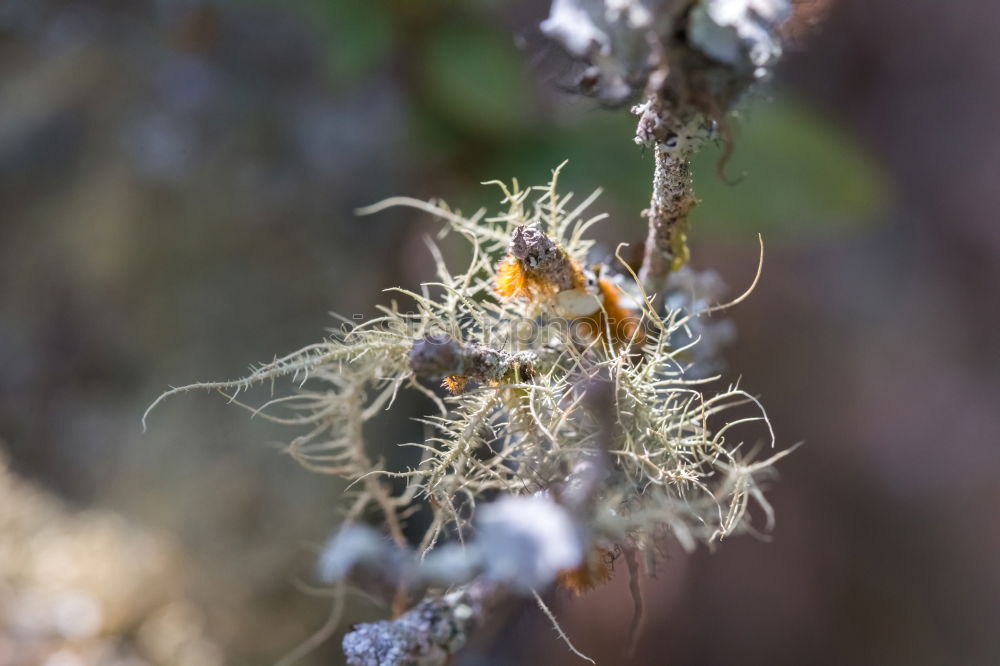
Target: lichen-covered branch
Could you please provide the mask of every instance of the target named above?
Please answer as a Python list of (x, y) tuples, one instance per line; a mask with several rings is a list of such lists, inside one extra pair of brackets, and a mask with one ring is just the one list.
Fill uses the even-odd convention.
[(408, 355), (410, 366), (417, 377), (443, 379), (453, 394), (461, 393), (469, 380), (492, 385), (529, 380), (535, 375), (537, 358), (535, 352), (525, 351), (512, 353), (475, 343), (463, 343), (444, 335), (431, 335), (416, 341), (411, 348)]
[(486, 609), (491, 605), (491, 597), (498, 594), (497, 586), (483, 581), (459, 587), (444, 595), (426, 598), (395, 620), (386, 620), (358, 625), (344, 637), (342, 645), (349, 666), (443, 666), (467, 641), (472, 632), (482, 623)]
[(781, 54), (780, 27), (792, 12), (787, 0), (554, 0), (549, 18), (541, 25), (544, 32), (564, 47), (571, 56), (589, 65), (579, 91), (616, 104), (641, 94), (643, 103), (632, 108), (639, 117), (635, 142), (654, 148), (653, 191), (649, 208), (645, 212), (649, 226), (640, 276), (648, 292), (654, 293), (663, 288), (666, 275), (688, 262), (687, 231), (689, 213), (696, 202), (691, 185), (689, 160), (717, 125), (729, 153), (731, 139), (727, 115), (752, 86), (765, 77)]
[[(497, 295), (506, 300), (520, 299), (538, 303), (550, 303), (561, 294), (569, 294), (576, 291), (587, 294), (585, 276), (573, 258), (551, 237), (535, 227), (519, 226), (512, 231), (508, 256), (498, 266), (496, 281)], [(598, 303), (592, 297), (586, 304), (588, 314), (597, 309)]]
[(579, 283), (579, 272), (567, 254), (552, 238), (535, 228), (521, 226), (516, 228), (511, 237), (510, 254), (513, 259), (522, 262), (526, 270), (535, 274), (537, 280), (547, 283), (557, 290), (561, 291), (574, 288)]
[[(650, 205), (643, 213), (648, 219), (648, 232), (639, 276), (646, 289), (653, 294), (661, 291), (670, 272), (678, 269), (688, 261), (689, 253), (687, 245), (688, 217), (696, 202), (690, 169), (690, 157), (709, 135), (701, 119), (697, 119), (668, 131), (663, 140), (655, 140), (653, 189)], [(652, 101), (635, 109), (643, 116), (637, 141), (644, 135), (651, 137), (655, 135), (642, 129), (643, 120), (652, 112), (647, 107), (656, 106)], [(668, 126), (661, 116), (656, 120), (663, 126)]]
[[(684, 112), (680, 95), (663, 80), (636, 112), (641, 116), (637, 138), (655, 148), (656, 185), (649, 210), (650, 236), (641, 281), (605, 265), (583, 269), (593, 242), (585, 238), (588, 228), (603, 217), (584, 214), (594, 196), (577, 203), (556, 188), (557, 168), (549, 185), (526, 189), (501, 184), (501, 212), (463, 217), (443, 204), (398, 197), (365, 210), (370, 213), (397, 204), (431, 214), (470, 242), (470, 260), (456, 273), (432, 244), (437, 280), (414, 290), (393, 290), (409, 303), (378, 306), (378, 317), (343, 327), (327, 339), (257, 367), (241, 380), (197, 383), (168, 391), (163, 397), (194, 389), (216, 390), (262, 417), (298, 430), (286, 450), (311, 469), (343, 477), (351, 498), (343, 526), (320, 556), (320, 578), (343, 587), (348, 583), (395, 599), (396, 619), (356, 627), (343, 641), (350, 664), (444, 664), (486, 618), (493, 604), (507, 596), (536, 596), (559, 584), (580, 594), (611, 578), (610, 558), (625, 551), (630, 563), (670, 533), (687, 549), (751, 529), (748, 509), (753, 502), (771, 515), (758, 483), (779, 456), (752, 463), (743, 456), (744, 429), (757, 424), (768, 445), (775, 439), (757, 399), (735, 385), (711, 384), (726, 331), (700, 318), (720, 297), (718, 280), (686, 269), (670, 272), (683, 257), (687, 215), (694, 204), (687, 159), (711, 131), (705, 110)], [(406, 390), (419, 391), (437, 408), (420, 419), (428, 428), (420, 440), (399, 445), (417, 448), (421, 458), (402, 469), (370, 452), (363, 432)], [(656, 12), (643, 19), (639, 3), (616, 3), (629, 31), (648, 20), (659, 26)], [(262, 386), (273, 389), (258, 408), (242, 404), (236, 397)], [(429, 386), (425, 380), (443, 378), (450, 396)], [(429, 523), (406, 522), (420, 509), (430, 517)], [(521, 335), (526, 323), (536, 334), (528, 340)], [(621, 32), (610, 31), (611, 52)], [(731, 408), (753, 410), (728, 418)], [(656, 290), (644, 292), (643, 279)]]
[(668, 273), (685, 264), (689, 258), (689, 251), (687, 246), (688, 216), (696, 201), (691, 184), (689, 160), (673, 157), (665, 145), (656, 145), (653, 190), (650, 206), (643, 214), (647, 217), (649, 227), (639, 276), (648, 291), (655, 293), (661, 290)]
[[(397, 290), (413, 302), (405, 312), (395, 303), (381, 307), (380, 316), (337, 332), (328, 339), (258, 367), (243, 380), (199, 383), (168, 392), (202, 389), (222, 391), (235, 403), (238, 394), (287, 378), (291, 387), (252, 410), (259, 416), (299, 430), (287, 450), (310, 468), (347, 479), (352, 497), (342, 533), (325, 549), (319, 569), (327, 582), (347, 581), (395, 599), (399, 619), (356, 628), (344, 645), (353, 663), (444, 663), (484, 616), (486, 593), (528, 596), (560, 584), (581, 593), (610, 578), (610, 554), (635, 549), (649, 552), (664, 533), (672, 533), (685, 548), (751, 529), (748, 511), (751, 501), (769, 510), (757, 483), (776, 458), (751, 464), (742, 457), (737, 427), (763, 423), (768, 444), (774, 441), (763, 412), (727, 421), (728, 410), (741, 405), (759, 407), (755, 398), (734, 385), (713, 393), (689, 370), (713, 366), (720, 343), (698, 316), (718, 294), (717, 282), (690, 277), (661, 292), (666, 312), (652, 306), (633, 282), (600, 277), (596, 295), (576, 286), (542, 302), (537, 294), (506, 300), (496, 290), (505, 255), (536, 268), (554, 260), (578, 267), (589, 246), (582, 233), (592, 221), (553, 187), (503, 190), (507, 211), (487, 219), (462, 217), (439, 205), (400, 199), (399, 203), (434, 212), (471, 242), (471, 259), (462, 272), (451, 272), (436, 252), (439, 280), (418, 292)], [(393, 469), (365, 449), (364, 426), (384, 414), (400, 390), (416, 390), (432, 399), (438, 412), (424, 417), (427, 436), (406, 445), (418, 448), (423, 456), (413, 468)], [(614, 336), (578, 339), (555, 323), (567, 321), (559, 297), (567, 292), (587, 294), (602, 316), (575, 314), (570, 323), (591, 322), (606, 330), (615, 322), (642, 322), (629, 338), (635, 345), (610, 344)], [(424, 378), (464, 378), (477, 384), (443, 397), (426, 386)], [(515, 327), (526, 320), (545, 331), (521, 350)], [(432, 518), (424, 530), (405, 522), (418, 506)], [(404, 602), (423, 594), (425, 599), (407, 612)], [(362, 524), (373, 514), (381, 521), (377, 529)]]
[(448, 592), (431, 592), (411, 610), (394, 620), (356, 625), (342, 642), (348, 664), (361, 666), (414, 664), (441, 666), (464, 645), (469, 634), (488, 617), (489, 612), (509, 597), (530, 595), (551, 585), (561, 573), (575, 569), (584, 561), (587, 548), (581, 527), (584, 516), (574, 515), (543, 494), (526, 497), (507, 496), (486, 505), (477, 520), (476, 538), (463, 546), (443, 546), (421, 559), (388, 543), (369, 528), (347, 525), (328, 545), (321, 560), (321, 573), (328, 582), (359, 574), (378, 575), (390, 580), (402, 579), (415, 586), (451, 586)]

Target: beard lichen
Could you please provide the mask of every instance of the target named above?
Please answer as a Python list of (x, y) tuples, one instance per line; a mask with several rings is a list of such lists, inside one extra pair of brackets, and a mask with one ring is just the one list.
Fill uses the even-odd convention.
[[(322, 341), (258, 366), (240, 380), (196, 383), (171, 389), (156, 399), (142, 419), (166, 397), (193, 390), (213, 390), (264, 418), (297, 429), (285, 450), (309, 469), (342, 477), (348, 482), (345, 525), (356, 525), (376, 511), (395, 551), (414, 554), (389, 558), (394, 572), (384, 572), (398, 590), (397, 611), (405, 609), (410, 591), (458, 584), (481, 595), (486, 584), (516, 591), (546, 586), (612, 551), (653, 554), (668, 533), (687, 549), (751, 529), (748, 508), (752, 501), (761, 506), (769, 527), (772, 514), (759, 485), (783, 452), (754, 463), (737, 434), (745, 424), (759, 424), (762, 444), (774, 447), (774, 435), (758, 400), (735, 384), (717, 390), (718, 377), (706, 377), (691, 365), (701, 341), (695, 324), (725, 306), (689, 308), (696, 299), (666, 292), (647, 294), (625, 261), (618, 276), (591, 280), (582, 268), (593, 245), (586, 230), (606, 216), (585, 214), (599, 192), (574, 206), (572, 195), (557, 193), (558, 168), (548, 185), (524, 189), (499, 183), (504, 211), (489, 217), (484, 209), (468, 217), (442, 203), (395, 197), (358, 212), (367, 215), (398, 205), (427, 213), (444, 222), (441, 234), (456, 233), (468, 241), (471, 256), (463, 270), (452, 272), (434, 242), (428, 246), (438, 277), (417, 290), (391, 289), (397, 298), (378, 308), (378, 316), (362, 323), (346, 322)], [(566, 516), (573, 537), (549, 570), (538, 564), (543, 547), (514, 555), (501, 574), (496, 534), (511, 532), (511, 510), (478, 516), (485, 508), (507, 506), (511, 497), (532, 498), (535, 516), (543, 500)], [(421, 450), (420, 463), (406, 469), (390, 469), (364, 437), (365, 425), (390, 410), (399, 391), (414, 390), (430, 398), (435, 411), (421, 419), (429, 434), (421, 441), (402, 444)], [(545, 283), (538, 262), (528, 267), (538, 288), (514, 294), (496, 291), (514, 262), (526, 260), (511, 248), (529, 232), (548, 241), (574, 278), (565, 285)], [(241, 402), (240, 395), (260, 385), (270, 386), (271, 398), (256, 408)], [(330, 555), (340, 578), (358, 564), (342, 552)], [(611, 576), (599, 566), (582, 588), (588, 588)], [(418, 506), (427, 509), (431, 519), (406, 525)], [(516, 579), (526, 563), (534, 567), (530, 585)], [(570, 290), (579, 292), (571, 310), (560, 297)], [(449, 391), (435, 389), (441, 379)], [(535, 542), (545, 537), (529, 531)]]

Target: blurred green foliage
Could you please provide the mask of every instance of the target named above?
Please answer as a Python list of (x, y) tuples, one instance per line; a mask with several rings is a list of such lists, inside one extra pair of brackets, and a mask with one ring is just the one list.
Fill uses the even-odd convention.
[(247, 0), (247, 4), (259, 4), (300, 15), (316, 30), (323, 43), (323, 65), (332, 82), (339, 87), (347, 87), (357, 84), (389, 59), (397, 39), (390, 3), (383, 0)]
[(424, 51), (420, 56), (420, 79), (425, 102), (442, 121), (463, 130), (496, 136), (517, 133), (531, 122), (532, 94), (521, 54), (516, 50), (510, 37), (484, 24), (450, 21), (433, 27), (428, 35)]
[(338, 0), (334, 2), (318, 2), (311, 0), (309, 4), (321, 30), (328, 35), (325, 62), (328, 71), (335, 80), (346, 84), (356, 82), (387, 59), (395, 39), (392, 22), (384, 3), (367, 0)]
[[(783, 98), (758, 102), (743, 114), (747, 122), (739, 123), (733, 157), (724, 170), (730, 185), (718, 173), (721, 143), (703, 150), (693, 162), (695, 189), (701, 203), (695, 210), (694, 223), (699, 233), (796, 235), (818, 232), (841, 232), (876, 221), (887, 204), (890, 190), (885, 174), (852, 136), (799, 103)], [(635, 119), (623, 111), (593, 110), (567, 127), (539, 130), (512, 143), (509, 153), (500, 157), (496, 166), (498, 174), (519, 174), (526, 182), (543, 182), (549, 169), (563, 159), (570, 159), (569, 175), (587, 191), (602, 185), (615, 200), (643, 207), (651, 191), (652, 155), (631, 143)]]
[[(552, 79), (540, 91), (552, 112), (541, 113), (545, 100), (538, 99), (537, 74), (527, 63), (536, 53), (516, 49), (509, 28), (493, 19), (493, 3), (460, 3), (435, 0), (417, 4), (391, 0), (296, 0), (294, 5), (320, 32), (328, 74), (338, 88), (357, 86), (390, 62), (403, 78), (411, 153), (426, 156), (427, 167), (450, 174), (459, 191), (451, 195), (454, 204), (473, 209), (484, 203), (476, 181), (517, 178), (523, 185), (546, 182), (553, 167), (568, 158), (567, 185), (582, 195), (600, 186), (606, 190), (605, 206), (636, 217), (649, 199), (652, 155), (633, 144), (634, 118), (625, 110), (603, 110), (588, 100), (560, 93)], [(850, 132), (788, 96), (779, 94), (774, 100), (754, 100), (735, 121), (735, 151), (720, 178), (721, 141), (698, 154), (693, 167), (696, 192), (701, 202), (694, 214), (695, 233), (795, 237), (812, 234), (845, 233), (875, 221), (888, 204), (890, 188), (887, 177)], [(264, 0), (277, 7), (287, 4)]]
[(737, 184), (729, 185), (718, 176), (717, 169), (722, 150), (719, 146), (701, 152), (693, 163), (696, 191), (702, 203), (695, 211), (694, 224), (717, 233), (756, 233), (792, 235), (845, 231), (874, 222), (886, 208), (889, 198), (888, 178), (854, 137), (813, 110), (786, 96), (772, 101), (760, 101), (746, 111), (738, 124), (734, 156), (725, 169), (727, 179), (738, 179)]

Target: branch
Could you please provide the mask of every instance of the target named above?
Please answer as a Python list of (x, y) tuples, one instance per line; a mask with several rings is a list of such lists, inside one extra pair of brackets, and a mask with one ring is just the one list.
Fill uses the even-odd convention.
[(604, 3), (585, 0), (554, 0), (549, 18), (542, 24), (542, 31), (574, 58), (590, 65), (578, 84), (580, 93), (594, 95), (607, 103), (618, 104), (641, 93), (645, 102), (632, 108), (640, 116), (635, 142), (655, 148), (653, 190), (650, 206), (644, 213), (650, 223), (640, 277), (649, 292), (662, 290), (667, 275), (688, 261), (687, 237), (688, 215), (696, 202), (691, 186), (689, 159), (717, 126), (726, 144), (720, 171), (731, 151), (731, 132), (725, 117), (753, 85), (767, 76), (782, 52), (780, 28), (792, 13), (789, 0), (662, 0), (653, 3), (630, 0)]
[(432, 335), (423, 338), (414, 343), (409, 352), (409, 364), (415, 375), (424, 378), (444, 378), (446, 386), (454, 393), (461, 393), (468, 380), (491, 384), (522, 381), (532, 378), (535, 373), (536, 354), (528, 351), (510, 353), (475, 343), (464, 343), (443, 335)]
[(694, 195), (690, 170), (690, 158), (709, 136), (709, 124), (699, 116), (685, 122), (680, 121), (664, 109), (661, 100), (654, 97), (632, 110), (640, 116), (636, 139), (637, 143), (655, 142), (655, 158), (653, 188), (650, 206), (644, 213), (648, 220), (648, 233), (639, 277), (648, 293), (657, 293), (664, 287), (667, 275), (687, 262), (689, 254), (686, 241), (689, 215), (697, 201)]
[(426, 598), (395, 620), (363, 624), (358, 625), (344, 637), (342, 645), (349, 666), (443, 666), (467, 641), (474, 629), (482, 623), (487, 610), (494, 604), (501, 593), (498, 587), (480, 580), (459, 587), (443, 596)]

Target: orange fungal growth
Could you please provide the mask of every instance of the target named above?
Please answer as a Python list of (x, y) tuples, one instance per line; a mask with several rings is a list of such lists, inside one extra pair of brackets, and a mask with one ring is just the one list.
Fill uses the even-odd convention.
[(640, 344), (644, 341), (644, 335), (640, 327), (640, 320), (633, 312), (621, 303), (621, 289), (609, 280), (601, 278), (597, 283), (602, 305), (602, 308), (589, 315), (581, 317), (577, 320), (581, 325), (583, 332), (593, 337), (600, 337), (606, 339), (610, 332), (610, 341), (619, 347), (625, 347), (633, 343)]
[(557, 579), (559, 586), (570, 590), (579, 595), (589, 592), (598, 586), (607, 582), (611, 579), (613, 572), (613, 561), (614, 557), (611, 551), (600, 546), (591, 550), (585, 562), (575, 569), (564, 570), (558, 573)]
[(522, 298), (532, 301), (548, 300), (568, 287), (581, 288), (586, 281), (581, 270), (567, 257), (566, 266), (570, 276), (567, 284), (560, 284), (568, 281), (563, 275), (548, 273), (526, 267), (525, 262), (509, 253), (497, 268), (496, 287), (497, 295), (506, 301)]
[(577, 323), (577, 331), (587, 337), (605, 339), (616, 348), (622, 348), (645, 339), (639, 328), (640, 319), (622, 303), (621, 290), (612, 282), (584, 272), (580, 265), (553, 239), (533, 227), (518, 227), (512, 232), (510, 251), (497, 268), (495, 290), (504, 301), (522, 297), (535, 302), (548, 302), (554, 305), (557, 313)]
[(458, 375), (452, 375), (444, 378), (442, 385), (453, 395), (459, 395), (463, 393), (469, 381), (469, 378)]
[(527, 275), (520, 261), (509, 255), (501, 262), (496, 275), (496, 290), (498, 295), (505, 300), (509, 300), (530, 295), (531, 288), (529, 287)]
[(556, 241), (537, 229), (529, 226), (519, 226), (512, 233), (508, 256), (503, 260), (498, 268), (496, 279), (496, 292), (506, 300), (522, 297), (532, 300), (549, 300), (558, 293), (569, 290), (586, 288), (586, 280), (578, 265)]

